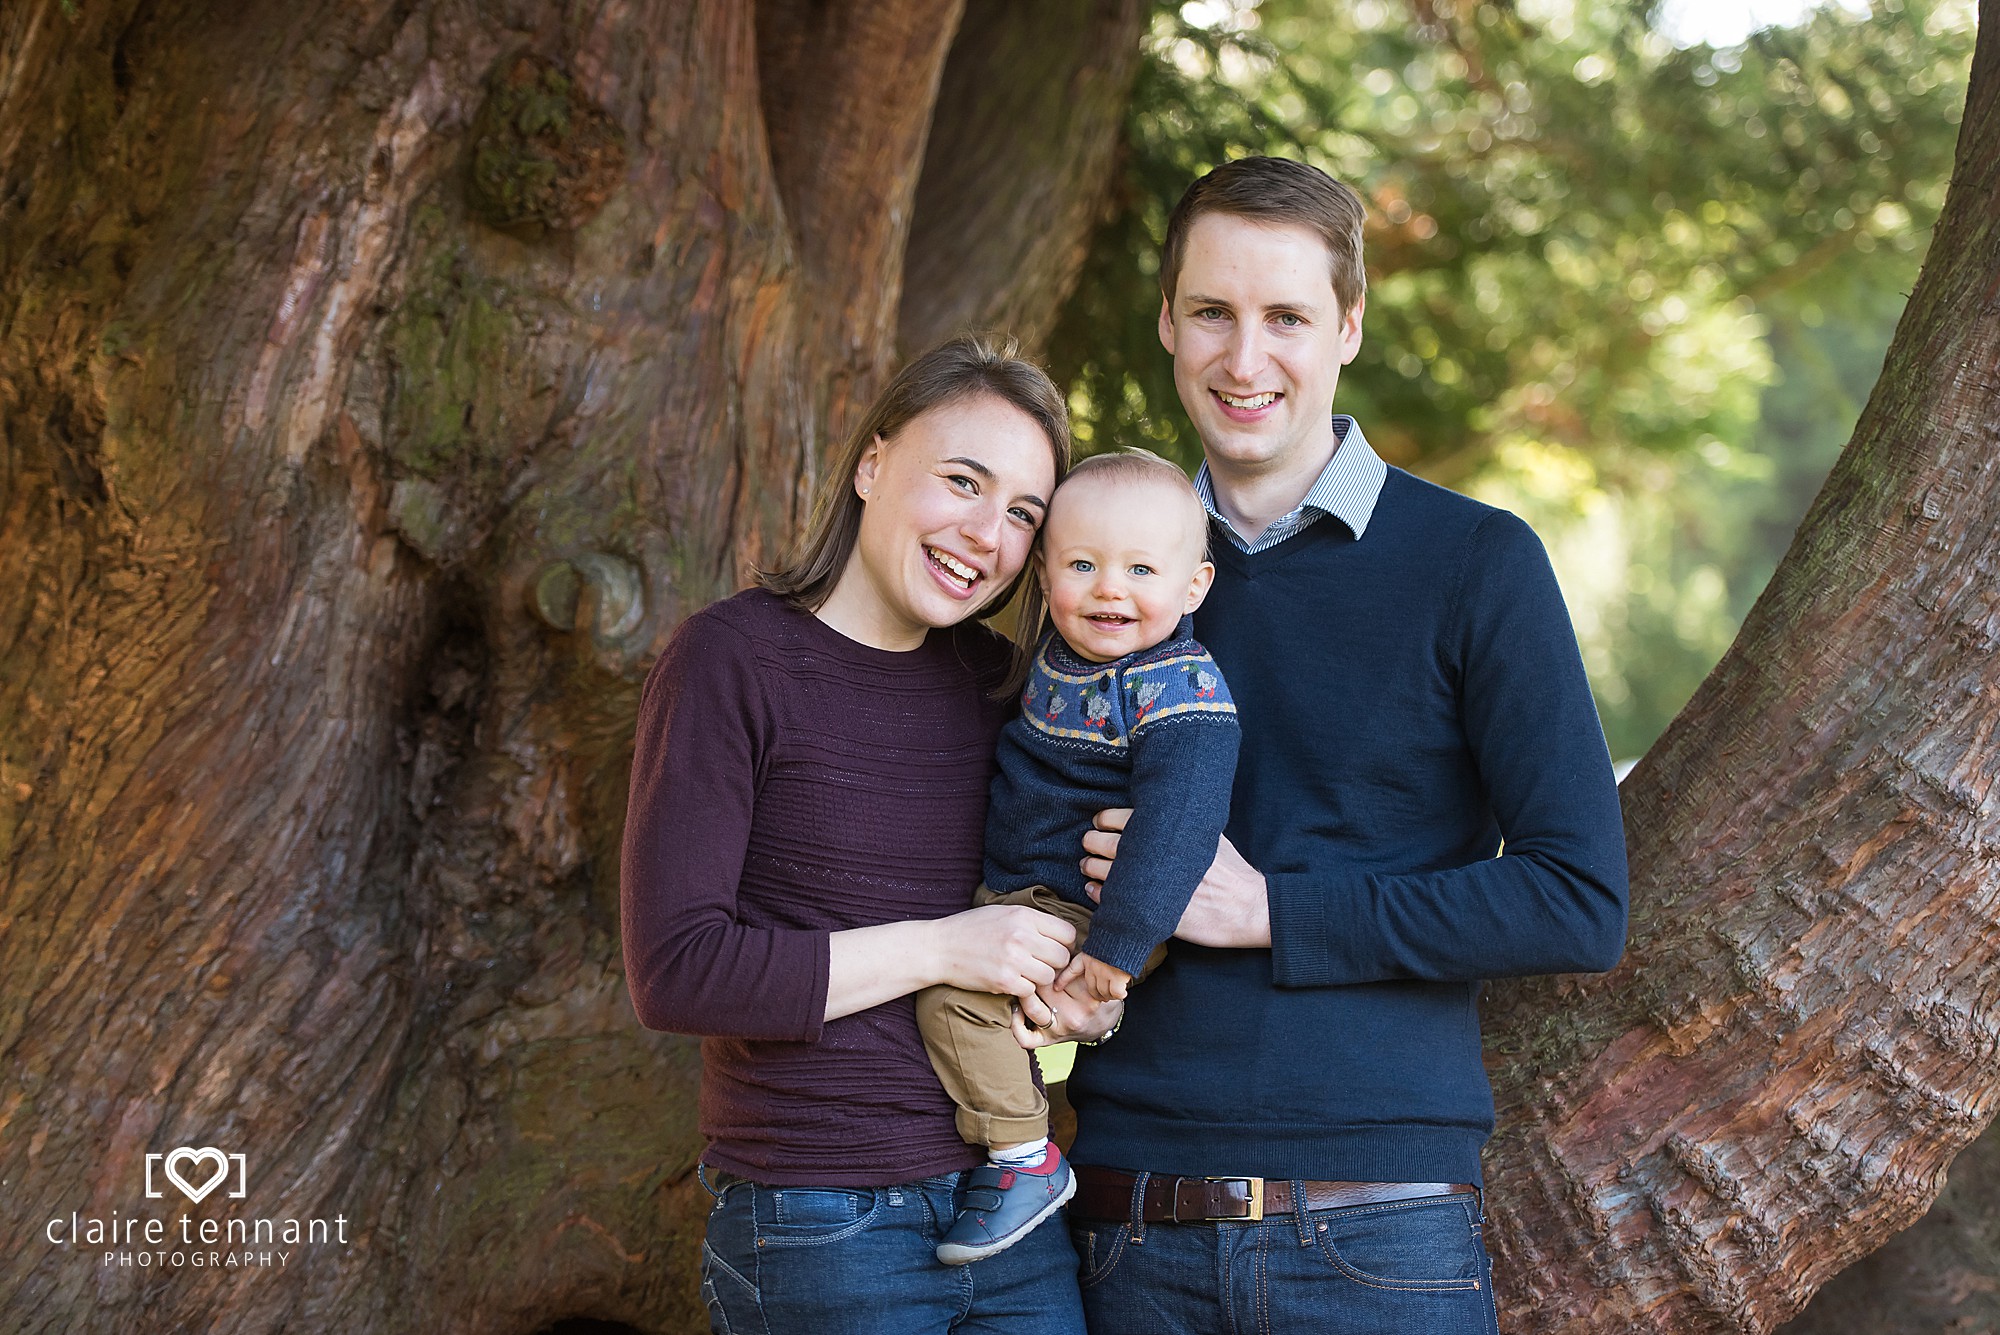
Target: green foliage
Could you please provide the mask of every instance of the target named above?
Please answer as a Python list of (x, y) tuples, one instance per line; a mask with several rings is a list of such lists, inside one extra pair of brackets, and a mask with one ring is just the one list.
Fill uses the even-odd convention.
[(1642, 755), (1718, 660), (1793, 536), (1793, 530), (1844, 444), (1877, 374), (1902, 303), (1902, 291), (1870, 283), (1870, 274), (1837, 269), (1808, 285), (1809, 295), (1786, 294), (1765, 303), (1774, 368), (1754, 426), (1733, 440), (1705, 434), (1689, 449), (1670, 453), (1605, 451), (1592, 455), (1517, 442), (1505, 447), (1468, 483), (1469, 491), (1526, 517), (1548, 544), (1571, 609), (1613, 755), (1626, 759)]
[(1573, 607), (1616, 752), (1641, 752), (1725, 647), (1854, 420), (1943, 199), (1972, 45), (1972, 7), (1954, 0), (1883, 0), (1866, 16), (1832, 6), (1732, 49), (1676, 48), (1650, 28), (1645, 4), (1265, 1), (1260, 7), (1209, 0), (1155, 18), (1130, 118), (1122, 210), (1099, 236), (1050, 350), (1086, 448), (1142, 442), (1191, 464), (1198, 454), (1157, 341), (1157, 250), (1168, 210), (1186, 184), (1215, 163), (1253, 152), (1304, 158), (1354, 185), (1369, 204), (1369, 294), (1362, 354), (1343, 376), (1339, 398), (1389, 460), (1521, 511), (1548, 539)]
[[(1177, 444), (1183, 423), (1155, 332), (1157, 249), (1169, 206), (1189, 180), (1226, 158), (1260, 152), (1305, 158), (1357, 186), (1371, 205), (1368, 340), (1342, 392), (1399, 463), (1460, 475), (1511, 434), (1593, 451), (1612, 444), (1671, 450), (1755, 416), (1755, 301), (1839, 259), (1914, 248), (1941, 204), (1971, 41), (1950, 10), (1819, 11), (1803, 28), (1762, 32), (1740, 51), (1677, 50), (1645, 26), (1643, 9), (1614, 4), (1538, 22), (1492, 2), (1450, 19), (1446, 6), (1270, 2), (1206, 27), (1174, 14), (1155, 20), (1131, 115), (1126, 207), (1099, 238), (1050, 355), (1076, 388), (1086, 434)], [(1211, 20), (1215, 6), (1183, 8)]]
[(1752, 428), (1731, 442), (1705, 436), (1690, 450), (1664, 456), (1599, 456), (1585, 488), (1594, 514), (1583, 523), (1565, 522), (1564, 510), (1577, 507), (1576, 497), (1560, 498), (1553, 510), (1519, 494), (1505, 468), (1489, 468), (1473, 486), (1483, 497), (1517, 510), (1548, 535), (1566, 591), (1576, 609), (1579, 633), (1614, 755), (1636, 758), (1665, 727), (1725, 650), (1754, 599), (1761, 593), (1864, 406), (1918, 267), (1915, 255), (1899, 255), (1902, 283), (1890, 264), (1834, 267), (1760, 303), (1775, 370)]

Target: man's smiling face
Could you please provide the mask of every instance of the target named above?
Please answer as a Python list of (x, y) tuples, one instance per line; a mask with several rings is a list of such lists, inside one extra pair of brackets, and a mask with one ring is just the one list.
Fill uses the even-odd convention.
[(1190, 229), (1173, 299), (1163, 302), (1159, 328), (1163, 345), (1174, 356), (1176, 387), (1199, 435), (1213, 472), (1248, 477), (1323, 463), (1334, 452), (1330, 412), (1341, 368), (1354, 358), (1361, 343), (1362, 300), (1344, 312), (1334, 291), (1328, 247), (1318, 234), (1303, 225), (1259, 222), (1225, 212), (1199, 215)]

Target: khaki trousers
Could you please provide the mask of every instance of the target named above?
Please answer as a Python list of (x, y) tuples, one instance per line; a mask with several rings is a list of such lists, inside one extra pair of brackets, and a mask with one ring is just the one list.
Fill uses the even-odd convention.
[[(915, 1011), (931, 1062), (946, 1091), (957, 1106), (956, 1127), (963, 1140), (978, 1145), (1009, 1144), (1046, 1138), (1049, 1125), (1048, 1101), (1031, 1070), (1032, 1057), (1018, 1045), (1011, 1030), (1016, 1001), (1009, 995), (975, 992), (941, 984), (915, 994)], [(1024, 905), (1060, 918), (1077, 929), (1074, 951), (1084, 947), (1094, 910), (1071, 903), (1043, 885), (1001, 895), (982, 886), (974, 896), (975, 907), (991, 904)], [(1164, 945), (1153, 951), (1139, 977), (1143, 979), (1165, 957)]]

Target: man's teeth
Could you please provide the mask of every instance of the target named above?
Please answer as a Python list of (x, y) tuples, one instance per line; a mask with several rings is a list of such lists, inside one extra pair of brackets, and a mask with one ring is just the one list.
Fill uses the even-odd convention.
[(978, 577), (978, 572), (947, 554), (935, 548), (926, 548), (932, 558), (949, 572), (968, 585), (974, 582)]
[(1275, 392), (1267, 392), (1247, 397), (1239, 397), (1218, 391), (1218, 395), (1225, 404), (1245, 410), (1256, 410), (1267, 406), (1276, 400), (1279, 395)]

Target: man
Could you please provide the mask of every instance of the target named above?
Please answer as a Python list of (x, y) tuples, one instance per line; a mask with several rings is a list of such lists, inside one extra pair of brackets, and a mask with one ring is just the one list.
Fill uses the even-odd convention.
[[(1069, 1090), (1079, 1116), (1072, 1221), (1093, 1335), (1250, 1331), (1494, 1332), (1496, 1325), (1482, 1226), (1479, 1153), (1494, 1124), (1476, 1013), (1483, 978), (1612, 968), (1623, 950), (1627, 874), (1615, 781), (1565, 608), (1541, 545), (1521, 520), (1385, 466), (1352, 419), (1332, 413), (1339, 372), (1359, 350), (1365, 300), (1360, 199), (1317, 169), (1278, 159), (1243, 159), (1216, 169), (1189, 189), (1171, 217), (1163, 260), (1160, 335), (1207, 460), (1196, 483), (1211, 514), (1216, 580), (1194, 628), (1224, 670), (1244, 731), (1227, 834), (1162, 968), (1134, 995), (1114, 1040), (1080, 1059)], [(1123, 813), (1107, 813), (1086, 843), (1085, 873), (1101, 881), (1114, 856)]]

